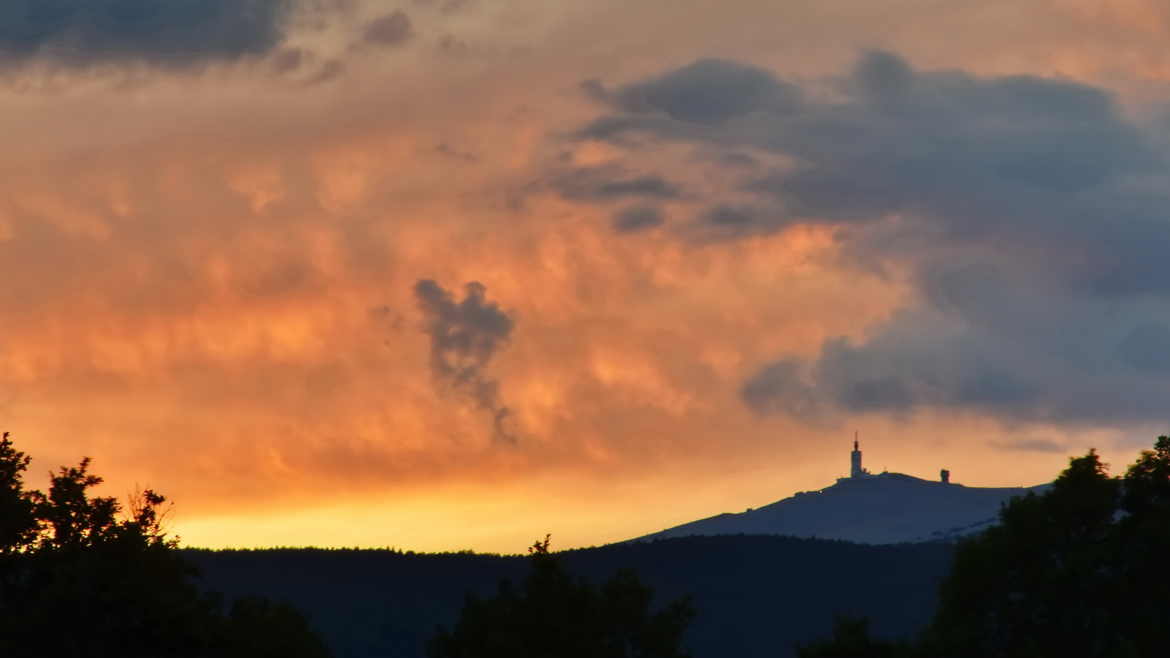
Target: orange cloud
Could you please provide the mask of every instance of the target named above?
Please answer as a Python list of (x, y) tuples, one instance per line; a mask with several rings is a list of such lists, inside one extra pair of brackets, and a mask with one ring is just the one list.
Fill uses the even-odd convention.
[[(832, 227), (799, 224), (734, 242), (685, 232), (704, 195), (735, 195), (736, 174), (711, 163), (700, 147), (661, 146), (633, 153), (604, 144), (563, 139), (597, 111), (576, 87), (586, 77), (627, 80), (705, 55), (747, 56), (802, 76), (837, 71), (871, 40), (890, 41), (934, 64), (1095, 77), (1121, 63), (1135, 76), (1160, 76), (1165, 64), (1155, 57), (1140, 65), (1110, 51), (1115, 35), (1085, 44), (1080, 31), (1101, 17), (1074, 3), (994, 3), (946, 17), (903, 2), (875, 34), (870, 4), (743, 2), (739, 13), (722, 2), (642, 3), (610, 15), (608, 3), (565, 8), (532, 2), (416, 19), (417, 38), (379, 59), (357, 53), (335, 81), (299, 88), (246, 65), (176, 78), (155, 72), (127, 90), (92, 80), (63, 95), (9, 86), (5, 92), (4, 125), (28, 127), (0, 157), (0, 313), (0, 403), (6, 425), (43, 469), (91, 454), (113, 494), (139, 484), (158, 487), (178, 502), (177, 530), (195, 544), (353, 544), (515, 550), (547, 530), (566, 545), (614, 540), (826, 484), (844, 470), (842, 446), (856, 424), (893, 469), (929, 476), (943, 464), (972, 484), (1029, 484), (1055, 473), (1059, 455), (1022, 453), (1007, 465), (991, 443), (1021, 434), (1053, 438), (1054, 427), (1007, 428), (987, 418), (931, 416), (892, 420), (861, 415), (838, 426), (811, 427), (789, 418), (760, 419), (744, 406), (736, 391), (755, 368), (780, 354), (811, 355), (831, 336), (861, 338), (915, 295), (895, 262), (878, 272), (849, 262)], [(509, 342), (487, 366), (516, 422), (518, 445), (498, 446), (484, 410), (435, 386), (413, 285), (430, 278), (450, 290), (478, 280), (516, 323)], [(635, 175), (653, 170), (687, 191), (663, 203), (665, 225), (625, 236), (612, 230), (612, 207), (564, 198), (550, 181), (575, 167), (610, 167)], [(998, 19), (1060, 11), (1069, 32), (1052, 29), (1004, 54), (984, 59), (977, 38), (929, 29), (973, 17), (989, 32)], [(343, 52), (348, 37), (340, 29), (293, 37), (325, 58)], [(1107, 11), (1109, 23), (1129, 35), (1156, 5), (1130, 2)], [(451, 58), (424, 45), (457, 30), (477, 57)], [(1108, 451), (1123, 435), (1087, 431), (1064, 440), (1071, 451), (1093, 443)], [(823, 35), (840, 33), (841, 45), (826, 53)], [(1144, 28), (1141, 39), (1164, 38)]]

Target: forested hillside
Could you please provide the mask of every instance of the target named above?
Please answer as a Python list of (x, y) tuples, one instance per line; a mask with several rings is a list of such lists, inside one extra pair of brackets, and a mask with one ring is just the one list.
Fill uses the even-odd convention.
[[(832, 541), (752, 536), (682, 538), (570, 551), (560, 554), (569, 571), (598, 582), (621, 568), (632, 568), (654, 590), (660, 603), (691, 594), (697, 615), (687, 637), (696, 658), (725, 656), (773, 658), (794, 655), (794, 645), (826, 634), (836, 612), (870, 617), (875, 633), (888, 636), (911, 634), (926, 625), (934, 609), (936, 588), (949, 567), (951, 548), (943, 544), (868, 546)], [(187, 551), (188, 555), (202, 568), (207, 586), (231, 595), (260, 593), (293, 604), (311, 618), (339, 658), (420, 657), (437, 625), (453, 623), (469, 590), (483, 596), (493, 593), (501, 579), (521, 580), (529, 567), (525, 558), (464, 553), (431, 555), (372, 550), (279, 549), (256, 551)]]

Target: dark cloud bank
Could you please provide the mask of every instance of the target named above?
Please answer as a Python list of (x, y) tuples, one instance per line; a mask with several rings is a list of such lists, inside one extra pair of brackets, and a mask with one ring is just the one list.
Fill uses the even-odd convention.
[(0, 5), (0, 61), (24, 61), (35, 57), (46, 58), (73, 65), (83, 65), (103, 61), (138, 60), (162, 63), (185, 64), (214, 59), (224, 59), (269, 52), (282, 40), (284, 25), (293, 4), (290, 0), (4, 0)]
[(732, 61), (704, 60), (655, 78), (611, 90), (593, 81), (585, 89), (614, 110), (585, 127), (580, 135), (635, 147), (649, 140), (693, 142), (731, 157), (747, 149), (786, 155), (795, 166), (769, 171), (747, 168), (736, 196), (757, 199), (749, 205), (730, 205), (715, 198), (689, 227), (719, 240), (778, 230), (794, 222), (823, 222), (841, 227), (846, 252), (862, 270), (879, 271), (891, 264), (910, 269), (917, 299), (861, 341), (826, 340), (817, 359), (784, 358), (760, 368), (740, 390), (745, 403), (758, 412), (822, 418), (843, 411), (906, 414), (923, 407), (967, 409), (1011, 419), (1099, 423), (1164, 421), (1170, 417), (1170, 169), (1157, 137), (1126, 118), (1106, 91), (1070, 81), (1023, 76), (980, 78), (958, 71), (918, 71), (893, 53), (869, 53), (826, 94), (803, 89), (765, 70)]
[(507, 428), (510, 411), (500, 400), (499, 383), (485, 372), (491, 360), (507, 344), (514, 325), (513, 319), (495, 303), (486, 299), (486, 288), (478, 282), (467, 283), (462, 301), (430, 279), (418, 281), (414, 287), (415, 297), (426, 321), (425, 330), (431, 341), (431, 366), (433, 374), (442, 385), (469, 396), (481, 407), (492, 414), (496, 438), (515, 442), (515, 436)]

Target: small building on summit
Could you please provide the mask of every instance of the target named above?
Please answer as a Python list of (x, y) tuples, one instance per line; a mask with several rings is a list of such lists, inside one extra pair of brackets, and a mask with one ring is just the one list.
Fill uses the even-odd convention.
[(856, 479), (866, 477), (871, 474), (862, 467), (862, 453), (859, 448), (859, 441), (855, 439), (852, 453), (851, 454), (851, 463), (850, 478)]
[[(855, 438), (852, 451), (850, 455), (850, 472), (848, 477), (838, 478), (838, 483), (847, 482), (853, 480), (858, 480), (886, 475), (886, 471), (879, 475), (875, 475), (863, 467), (863, 456), (859, 446), (859, 440)], [(940, 469), (940, 475), (939, 482), (943, 484), (951, 484), (950, 479), (951, 472), (947, 469)]]
[(882, 469), (871, 472), (865, 468), (859, 438), (855, 434), (848, 469), (836, 479), (836, 483), (818, 490), (797, 492), (790, 497), (735, 513), (725, 513), (679, 525), (639, 538), (644, 540), (690, 536), (737, 535), (769, 535), (831, 539), (870, 544), (950, 541), (979, 532), (997, 522), (999, 510), (1005, 501), (1031, 491), (1043, 491), (1045, 487), (968, 487), (954, 481), (951, 471), (945, 468), (934, 471), (928, 479)]

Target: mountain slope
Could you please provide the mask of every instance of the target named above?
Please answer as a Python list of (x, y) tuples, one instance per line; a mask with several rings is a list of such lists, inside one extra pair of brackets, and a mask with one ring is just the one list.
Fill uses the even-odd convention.
[(643, 540), (676, 537), (711, 535), (782, 535), (835, 539), (872, 544), (886, 544), (948, 539), (979, 530), (995, 522), (1000, 506), (1012, 497), (1039, 490), (1044, 486), (1027, 488), (979, 488), (925, 480), (898, 473), (884, 473), (860, 478), (843, 478), (836, 484), (819, 491), (801, 492), (789, 498), (741, 513), (727, 513), (677, 526), (639, 538)]

